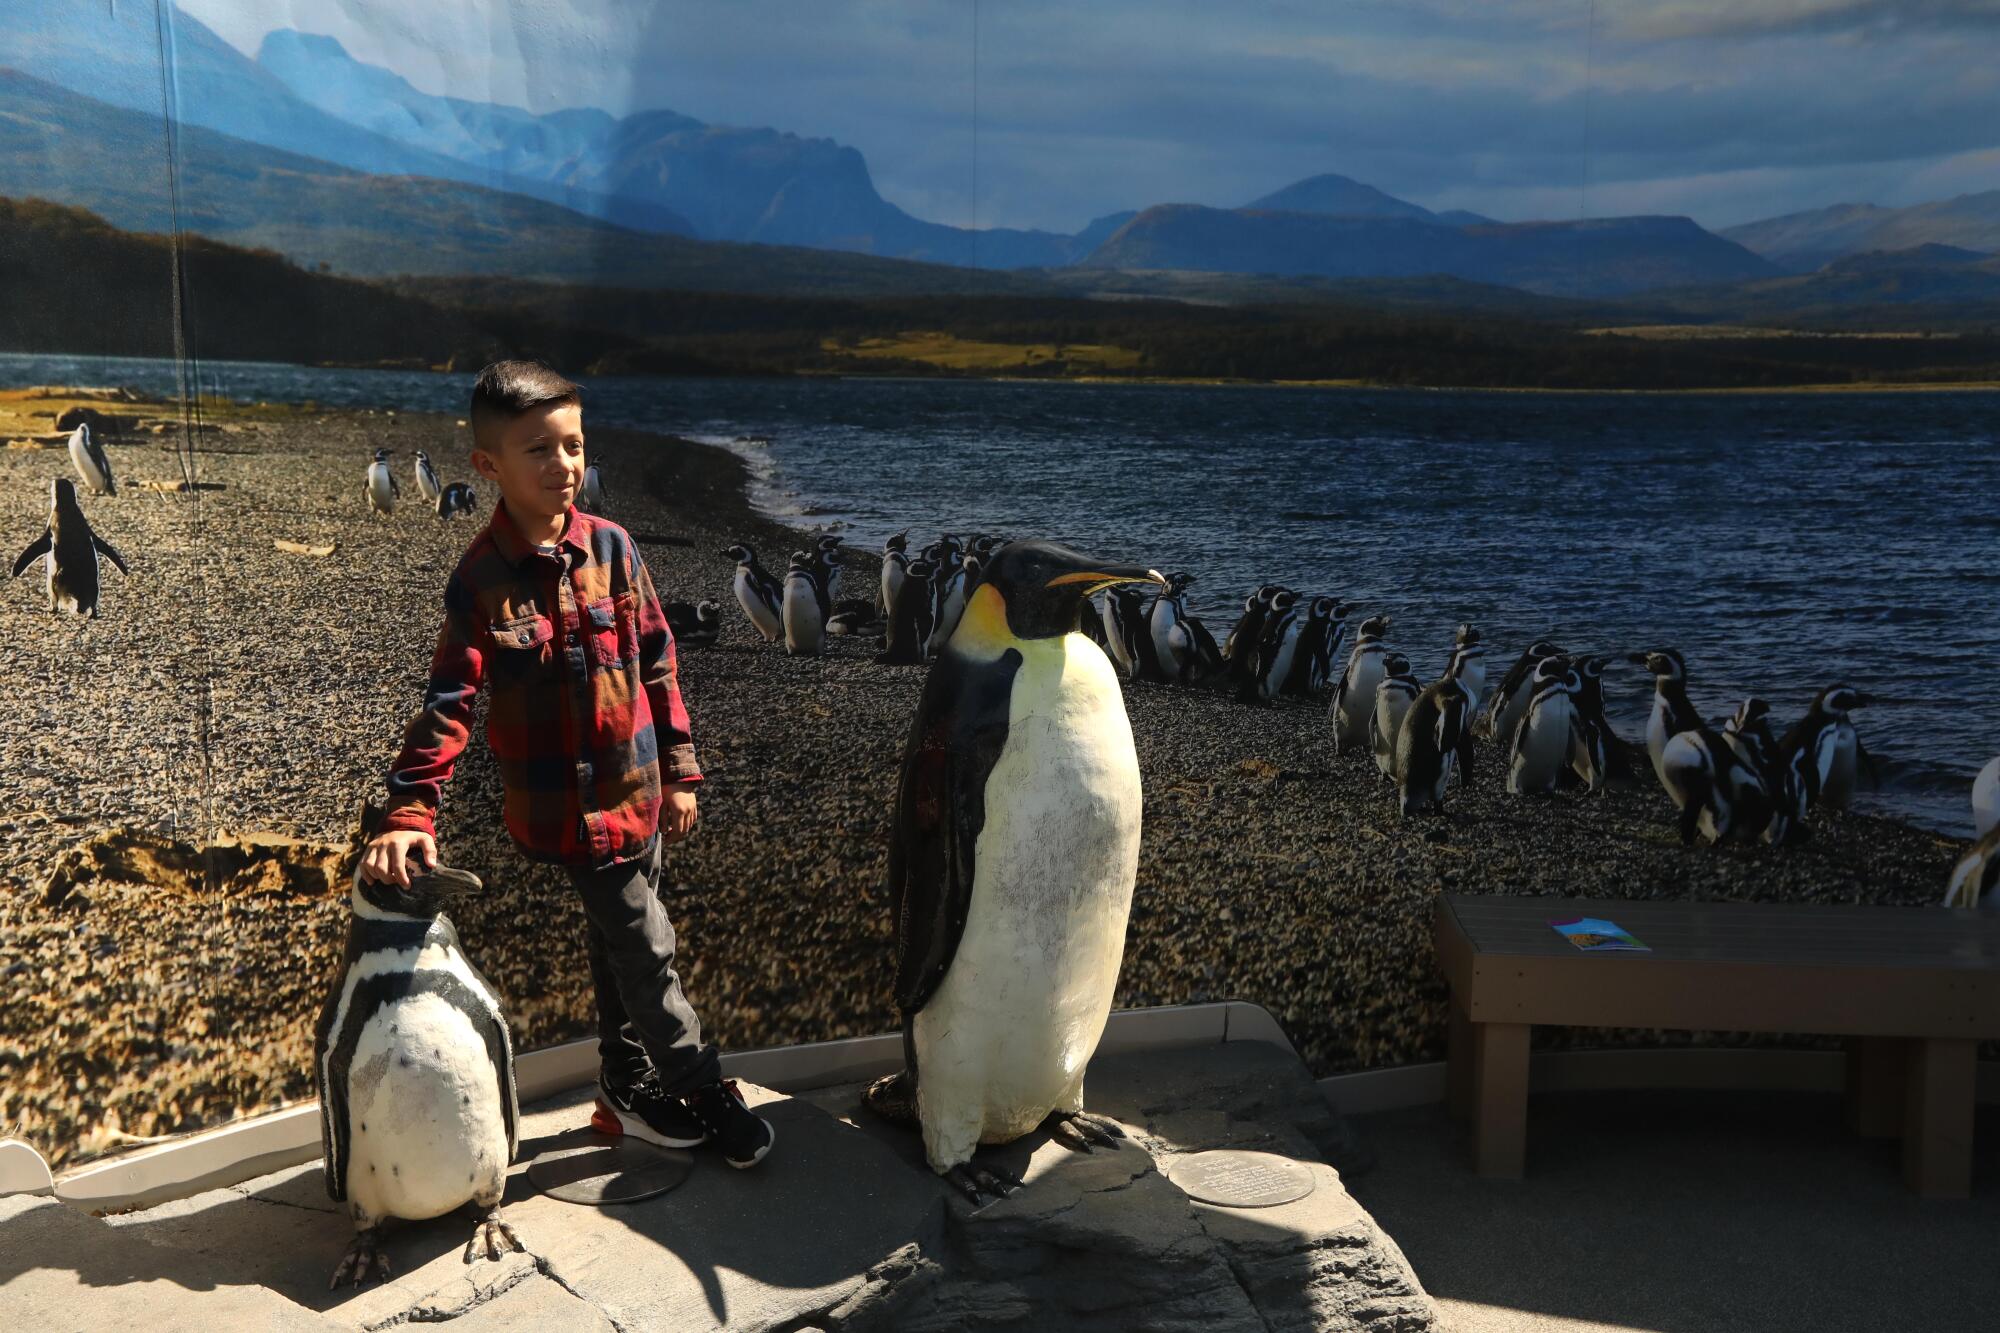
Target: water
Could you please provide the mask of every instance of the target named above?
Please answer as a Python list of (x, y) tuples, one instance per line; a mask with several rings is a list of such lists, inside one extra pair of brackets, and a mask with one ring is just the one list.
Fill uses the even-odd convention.
[[(605, 380), (588, 383), (589, 421), (675, 432), (732, 446), (752, 461), (759, 506), (798, 525), (838, 531), (869, 548), (906, 525), (923, 542), (942, 529), (1056, 537), (1104, 555), (1197, 574), (1190, 602), (1222, 638), (1249, 586), (1272, 580), (1393, 614), (1392, 640), (1427, 676), (1442, 668), (1455, 623), (1471, 619), (1487, 633), (1497, 674), (1526, 641), (1546, 635), (1574, 651), (1676, 646), (1687, 654), (1696, 704), (1720, 719), (1748, 692), (1770, 700), (1781, 731), (1824, 685), (1845, 680), (1880, 699), (1856, 719), (1887, 780), (1859, 803), (1955, 835), (1969, 834), (1969, 780), (2000, 747), (2000, 394), (1605, 396), (867, 380)], [(230, 397), (462, 413), (472, 377), (235, 363), (204, 364), (204, 388)], [(171, 362), (0, 356), (0, 382), (120, 383), (161, 394), (177, 387)], [(1607, 682), (1615, 717), (1628, 737), (1641, 731), (1651, 682), (1622, 664)]]

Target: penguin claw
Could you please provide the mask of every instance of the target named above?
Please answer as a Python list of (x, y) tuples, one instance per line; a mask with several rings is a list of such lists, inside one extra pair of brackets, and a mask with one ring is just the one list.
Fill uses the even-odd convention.
[(508, 1223), (497, 1218), (487, 1217), (476, 1221), (462, 1260), (468, 1264), (477, 1261), (479, 1248), (483, 1247), (488, 1260), (498, 1261), (506, 1249), (523, 1253), (525, 1246)]
[(1022, 1187), (1022, 1181), (1002, 1170), (971, 1163), (964, 1163), (953, 1167), (944, 1173), (944, 1178), (976, 1208), (984, 1202), (982, 1195), (991, 1195), (995, 1201)]
[(328, 1289), (335, 1290), (346, 1282), (358, 1287), (367, 1281), (372, 1270), (376, 1281), (387, 1281), (391, 1274), (389, 1259), (375, 1231), (371, 1229), (358, 1234), (329, 1280)]
[(1114, 1148), (1127, 1137), (1122, 1126), (1107, 1118), (1079, 1111), (1055, 1113), (1050, 1138), (1070, 1150), (1091, 1153), (1097, 1146)]

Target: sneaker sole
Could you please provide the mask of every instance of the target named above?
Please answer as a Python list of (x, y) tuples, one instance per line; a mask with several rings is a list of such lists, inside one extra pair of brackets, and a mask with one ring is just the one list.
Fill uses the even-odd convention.
[(776, 1137), (775, 1127), (767, 1121), (763, 1121), (770, 1137), (756, 1155), (746, 1161), (739, 1161), (725, 1157), (727, 1164), (736, 1169), (748, 1169), (755, 1166), (764, 1159), (775, 1145)]
[(620, 1111), (600, 1097), (596, 1102), (591, 1121), (592, 1128), (611, 1136), (628, 1135), (662, 1147), (682, 1149), (700, 1146), (708, 1140), (705, 1132), (701, 1137), (678, 1139), (667, 1136), (654, 1129), (638, 1116)]

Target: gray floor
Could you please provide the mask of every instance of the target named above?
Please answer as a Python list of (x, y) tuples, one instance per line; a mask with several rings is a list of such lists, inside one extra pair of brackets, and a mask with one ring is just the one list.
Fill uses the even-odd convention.
[(1436, 1106), (1352, 1118), (1358, 1136), (1381, 1155), (1375, 1168), (1347, 1181), (1354, 1196), (1399, 1244), (1450, 1328), (1468, 1333), (1616, 1328), (1675, 1333), (1825, 1333), (1830, 1330), (1970, 1330), (2000, 1326), (2000, 1108), (1983, 1107), (1977, 1125), (1972, 1199), (1924, 1202), (1902, 1186), (1897, 1143), (1859, 1139), (1844, 1130), (1840, 1098), (1817, 1093), (1627, 1092), (1541, 1094), (1531, 1099), (1526, 1178), (1519, 1182), (1485, 1181), (1472, 1174), (1467, 1133)]

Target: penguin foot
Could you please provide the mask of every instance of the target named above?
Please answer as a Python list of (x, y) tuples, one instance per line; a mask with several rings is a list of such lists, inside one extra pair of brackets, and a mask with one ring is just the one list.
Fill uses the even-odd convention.
[(1122, 1126), (1107, 1118), (1080, 1111), (1070, 1112), (1056, 1112), (1052, 1114), (1050, 1132), (1052, 1140), (1073, 1151), (1090, 1153), (1097, 1147), (1116, 1148), (1127, 1136)]
[(347, 1282), (357, 1287), (369, 1279), (371, 1272), (376, 1281), (386, 1281), (391, 1275), (390, 1263), (381, 1242), (379, 1229), (372, 1227), (359, 1232), (329, 1280), (328, 1289), (333, 1290)]
[(489, 1214), (475, 1220), (472, 1235), (467, 1244), (463, 1258), (464, 1262), (469, 1264), (476, 1261), (482, 1248), (487, 1259), (496, 1261), (501, 1258), (504, 1250), (510, 1249), (515, 1252), (524, 1252), (525, 1246), (507, 1222)]
[(956, 1189), (976, 1208), (986, 1201), (981, 1195), (990, 1195), (995, 1201), (1022, 1187), (1023, 1181), (1002, 1170), (968, 1162), (953, 1166), (943, 1173), (944, 1179)]
[(880, 1117), (892, 1123), (907, 1126), (915, 1126), (920, 1122), (917, 1111), (914, 1082), (906, 1069), (879, 1078), (867, 1086), (862, 1095), (863, 1104)]

